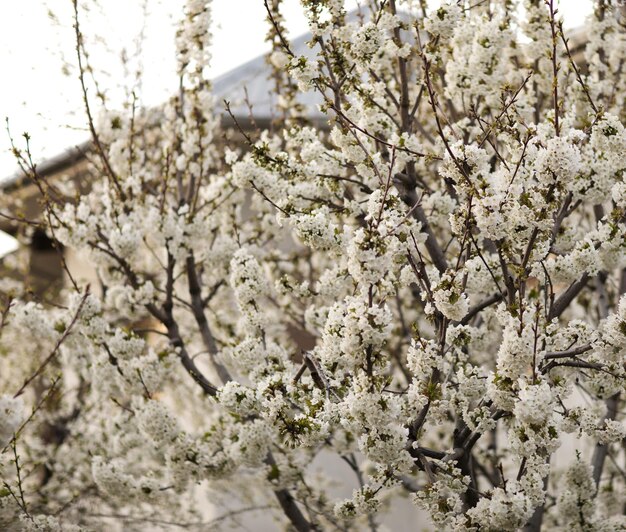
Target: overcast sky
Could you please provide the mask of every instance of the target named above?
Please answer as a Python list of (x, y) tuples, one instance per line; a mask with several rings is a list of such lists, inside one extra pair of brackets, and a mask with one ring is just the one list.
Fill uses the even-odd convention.
[[(4, 119), (8, 116), (12, 135), (20, 142), (22, 133), (26, 131), (31, 135), (33, 151), (37, 159), (50, 157), (88, 138), (82, 113), (80, 88), (76, 77), (74, 43), (71, 0), (8, 0), (3, 3), (0, 21), (0, 64), (3, 68), (3, 80), (0, 84), (0, 115), (4, 128), (0, 132), (0, 179), (14, 172), (15, 164), (9, 150), (8, 136), (4, 127)], [(94, 57), (94, 64), (109, 71), (108, 75), (100, 73), (103, 86), (114, 86), (123, 74), (116, 59), (124, 48), (131, 57), (135, 52), (135, 38), (141, 31), (145, 19), (143, 47), (141, 54), (144, 72), (142, 90), (143, 102), (149, 105), (159, 103), (175, 90), (174, 61), (174, 25), (183, 0), (148, 0), (151, 12), (146, 20), (141, 9), (142, 0), (101, 0), (103, 7), (82, 15), (85, 34), (102, 38), (102, 42), (89, 46), (93, 53), (105, 47), (111, 49)], [(263, 0), (213, 0), (214, 36), (213, 60), (209, 75), (215, 77), (268, 50), (264, 42), (266, 27)], [(591, 9), (591, 0), (561, 0), (561, 8), (568, 28), (580, 25)], [(306, 31), (306, 23), (297, 0), (284, 0), (284, 10), (290, 36), (294, 37)]]

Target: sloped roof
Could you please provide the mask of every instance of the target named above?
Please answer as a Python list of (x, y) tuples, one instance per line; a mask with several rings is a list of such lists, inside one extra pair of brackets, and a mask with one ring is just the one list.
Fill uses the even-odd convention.
[[(222, 124), (229, 126), (233, 125), (232, 119), (224, 107), (224, 100), (229, 102), (231, 110), (239, 125), (245, 129), (251, 127), (250, 110), (246, 101), (246, 97), (251, 106), (255, 124), (262, 128), (269, 127), (276, 114), (276, 98), (273, 82), (269, 77), (269, 68), (267, 62), (267, 54), (263, 54), (214, 79), (212, 83), (217, 110), (221, 110)], [(44, 161), (37, 166), (39, 173), (44, 176), (67, 170), (84, 159), (92, 144), (91, 140), (86, 141)], [(322, 97), (315, 91), (309, 91), (305, 93), (297, 92), (297, 101), (303, 105), (307, 118), (316, 125), (323, 127), (327, 122), (327, 117), (319, 111), (318, 105), (322, 103)], [(312, 38), (312, 34), (308, 32), (290, 40), (290, 47), (295, 56), (304, 56), (310, 59), (317, 57), (319, 45), (310, 48), (307, 44)], [(572, 42), (571, 48), (574, 55), (579, 55), (584, 45), (585, 27), (572, 29), (568, 34)], [(6, 190), (18, 186), (24, 176), (20, 171), (0, 180), (0, 190)], [(357, 21), (361, 13), (358, 8), (347, 13), (347, 20), (351, 22)], [(407, 13), (399, 12), (400, 17), (405, 18)], [(412, 39), (412, 35), (407, 36)]]
[[(245, 102), (246, 90), (255, 120), (271, 119), (276, 113), (276, 97), (273, 82), (268, 76), (267, 54), (263, 54), (216, 78), (212, 83), (217, 107), (221, 109), (223, 100), (230, 101), (231, 110), (236, 117), (245, 117), (249, 116), (249, 109)], [(323, 119), (324, 115), (319, 111), (317, 106), (323, 101), (319, 94), (313, 91), (297, 94), (297, 101), (304, 106), (308, 119)], [(317, 47), (311, 48), (306, 44), (312, 37), (310, 33), (306, 33), (290, 41), (290, 47), (295, 56), (305, 56), (313, 60), (317, 55)]]
[[(267, 62), (267, 54), (263, 54), (214, 79), (212, 83), (216, 104), (216, 109), (221, 115), (223, 125), (233, 125), (232, 119), (225, 109), (224, 100), (230, 102), (230, 108), (240, 125), (245, 128), (250, 126), (250, 111), (246, 102), (246, 96), (252, 108), (255, 123), (260, 127), (267, 127), (276, 115), (276, 98), (272, 80), (268, 79), (269, 69)], [(92, 145), (92, 140), (87, 140), (79, 145), (70, 148), (38, 164), (36, 169), (43, 177), (67, 170), (85, 158)], [(307, 117), (313, 122), (322, 122), (326, 119), (319, 111), (317, 106), (322, 102), (320, 95), (312, 91), (297, 94), (297, 99), (304, 107)], [(290, 41), (290, 46), (294, 54), (314, 58), (318, 51), (310, 48), (306, 44), (313, 36), (308, 32)], [(19, 171), (0, 180), (0, 189), (6, 190), (18, 186), (23, 177), (23, 173)]]
[[(78, 145), (71, 147), (56, 155), (44, 160), (36, 165), (38, 173), (43, 176), (52, 175), (67, 170), (77, 163), (84, 159), (92, 144), (92, 140), (87, 140)], [(17, 186), (24, 176), (23, 172), (20, 170), (9, 176), (0, 179), (0, 190), (7, 190)]]

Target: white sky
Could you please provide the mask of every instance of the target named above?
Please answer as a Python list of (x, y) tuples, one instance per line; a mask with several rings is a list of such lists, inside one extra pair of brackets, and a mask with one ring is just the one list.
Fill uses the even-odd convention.
[[(71, 0), (4, 0), (0, 20), (0, 64), (4, 70), (0, 86), (0, 118), (3, 123), (0, 132), (0, 179), (14, 172), (16, 165), (12, 156), (4, 122), (5, 117), (9, 118), (12, 135), (19, 145), (23, 144), (22, 133), (26, 131), (32, 136), (31, 145), (36, 160), (50, 157), (88, 138), (86, 131), (80, 89), (74, 67), (64, 74), (64, 64), (75, 64)], [(213, 0), (214, 39), (213, 58), (210, 76), (215, 77), (267, 51), (264, 41), (266, 28), (263, 0)], [(182, 5), (182, 0), (146, 0), (152, 13), (147, 19), (142, 53), (144, 74), (141, 94), (145, 104), (152, 105), (165, 100), (175, 89), (174, 26)], [(111, 51), (94, 57), (94, 67), (110, 69), (109, 76), (100, 74), (101, 85), (114, 87), (123, 74), (116, 59), (123, 48), (133, 55), (134, 41), (142, 28), (142, 0), (100, 0), (104, 7), (82, 15), (84, 33), (89, 36), (98, 35)], [(561, 0), (561, 8), (567, 27), (580, 26), (591, 9), (592, 0)], [(290, 36), (294, 37), (306, 31), (307, 27), (298, 0), (284, 0), (284, 11)], [(103, 48), (101, 43), (88, 48), (95, 52)], [(56, 22), (48, 16), (50, 7), (54, 12)]]

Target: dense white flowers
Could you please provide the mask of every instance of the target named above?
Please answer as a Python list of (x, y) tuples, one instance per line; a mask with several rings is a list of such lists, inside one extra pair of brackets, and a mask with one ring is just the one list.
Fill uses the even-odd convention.
[(314, 213), (298, 215), (292, 218), (296, 235), (301, 239), (303, 243), (314, 249), (327, 250), (337, 249), (340, 245), (342, 240), (342, 234), (340, 229), (332, 223), (329, 223), (329, 212), (327, 208), (321, 208)]
[(24, 403), (21, 397), (13, 398), (3, 394), (0, 398), (0, 446), (3, 447), (8, 444), (21, 424), (25, 419)]
[(433, 298), (436, 308), (444, 315), (448, 318), (454, 321), (459, 321), (467, 314), (469, 307), (469, 301), (467, 295), (463, 292), (461, 287), (453, 276), (446, 274), (441, 279), (437, 285), (433, 289)]
[(308, 59), (304, 56), (300, 56), (292, 59), (289, 65), (289, 71), (294, 77), (297, 80), (300, 90), (305, 91), (310, 90), (312, 81), (315, 79), (317, 72), (315, 66), (310, 59)]
[(573, 181), (576, 177), (581, 167), (581, 157), (578, 149), (572, 142), (562, 137), (558, 137), (549, 140), (545, 149), (540, 149), (536, 157), (536, 170), (540, 180), (548, 184), (555, 182), (566, 182)]
[(539, 385), (522, 385), (518, 395), (519, 401), (515, 403), (514, 412), (515, 416), (521, 423), (528, 424), (542, 425), (547, 423), (552, 414), (555, 407), (551, 389), (547, 383), (543, 383)]
[(569, 527), (573, 530), (579, 530), (592, 529), (596, 528), (593, 500), (596, 490), (592, 477), (589, 465), (581, 461), (578, 456), (565, 473), (558, 499), (557, 506), (563, 525)]
[[(498, 13), (490, 18), (477, 16), (456, 25), (452, 42), (452, 57), (446, 66), (447, 95), (461, 103), (465, 97), (470, 102), (484, 97), (488, 104), (494, 103), (502, 87), (513, 77), (507, 63), (513, 47), (513, 34), (505, 17)], [(441, 18), (448, 23), (439, 29), (451, 31), (444, 26), (453, 27), (456, 9), (445, 6)], [(439, 18), (439, 10), (434, 14)]]
[(138, 427), (146, 436), (154, 441), (156, 446), (172, 442), (178, 435), (180, 431), (177, 420), (171, 411), (159, 401), (151, 400), (146, 402), (138, 413)]
[(476, 507), (472, 509), (468, 512), (475, 523), (485, 530), (493, 531), (506, 530), (514, 530), (523, 526), (532, 513), (532, 509), (528, 503), (524, 493), (520, 491), (514, 492), (510, 486), (506, 492), (500, 488), (493, 490), (489, 498), (483, 498)]
[(449, 39), (453, 35), (455, 27), (461, 18), (462, 11), (460, 6), (454, 2), (442, 2), (442, 5), (430, 12), (428, 17), (425, 21), (425, 29), (434, 37), (438, 37), (445, 40)]
[[(93, 124), (98, 141), (86, 164), (90, 179), (30, 174), (42, 195), (43, 216), (20, 231), (36, 243), (43, 232), (66, 251), (66, 286), (45, 292), (34, 276), (36, 261), (22, 254), (4, 259), (4, 267), (18, 270), (0, 283), (0, 529), (71, 530), (74, 522), (98, 531), (116, 521), (196, 526), (209, 500), (222, 524), (260, 506), (297, 531), (378, 529), (390, 507), (411, 502), (427, 512), (436, 530), (616, 530), (623, 529), (626, 351), (626, 137), (624, 126), (626, 39), (608, 4), (593, 15), (583, 65), (573, 39), (568, 53), (554, 1), (443, 2), (426, 14), (419, 0), (364, 3), (356, 13), (347, 13), (342, 0), (302, 2), (312, 35), (306, 54), (285, 35), (280, 1), (267, 2), (269, 28), (272, 116), (257, 116), (256, 94), (250, 92), (251, 116), (241, 116), (239, 101), (226, 119), (206, 77), (211, 53), (211, 2), (187, 0), (176, 39), (179, 91), (162, 107), (148, 109), (134, 99), (125, 110), (105, 111)], [(306, 117), (298, 91), (317, 91), (316, 115)], [(7, 207), (18, 221), (32, 208), (7, 193)], [(79, 255), (92, 267), (90, 289), (73, 269)]]
[(266, 294), (268, 289), (266, 279), (256, 259), (248, 252), (242, 249), (236, 252), (231, 262), (231, 283), (235, 291), (236, 299), (248, 325), (254, 329), (259, 328), (262, 324), (262, 310), (259, 306), (259, 298)]

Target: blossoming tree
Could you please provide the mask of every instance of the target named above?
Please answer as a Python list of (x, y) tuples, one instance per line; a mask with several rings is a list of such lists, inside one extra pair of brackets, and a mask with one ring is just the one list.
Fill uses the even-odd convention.
[[(281, 99), (272, 131), (240, 131), (241, 141), (222, 139), (218, 103), (204, 74), (210, 55), (210, 1), (188, 0), (176, 42), (181, 91), (160, 110), (143, 109), (92, 116), (76, 1), (77, 50), (93, 147), (95, 175), (88, 192), (75, 193), (76, 182), (54, 183), (39, 175), (26, 150), (15, 149), (24, 171), (42, 192), (42, 219), (23, 222), (42, 226), (56, 243), (87, 251), (98, 272), (101, 286), (83, 287), (68, 273), (68, 289), (54, 302), (35, 301), (15, 286), (3, 283), (0, 389), (0, 527), (7, 529), (48, 530), (102, 529), (106, 515), (141, 530), (200, 522), (205, 498), (227, 505), (230, 498), (275, 513), (276, 519), (298, 531), (376, 529), (391, 500), (404, 494), (428, 513), (437, 530), (617, 530), (625, 527), (626, 473), (623, 414), (626, 371), (626, 107), (626, 32), (613, 3), (599, 0), (587, 25), (583, 59), (572, 51), (554, 0), (450, 1), (428, 12), (425, 1), (371, 0), (348, 18), (343, 0), (303, 0), (317, 58), (298, 57), (291, 51), (277, 0), (265, 3), (273, 52), (268, 59)], [(352, 498), (336, 500), (330, 492), (331, 475), (316, 475), (311, 466), (319, 455), (335, 455), (345, 463), (344, 482), (356, 486)], [(296, 98), (301, 91), (317, 91), (329, 123), (327, 128), (312, 127)]]

